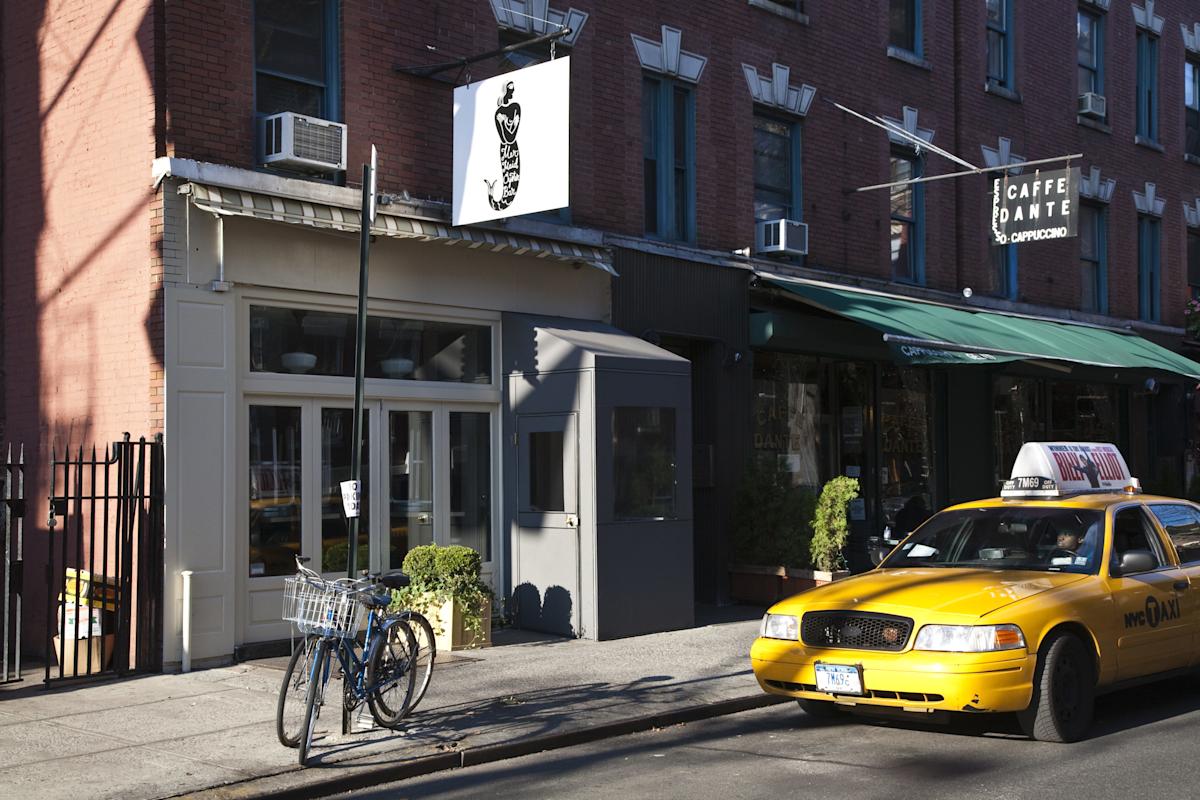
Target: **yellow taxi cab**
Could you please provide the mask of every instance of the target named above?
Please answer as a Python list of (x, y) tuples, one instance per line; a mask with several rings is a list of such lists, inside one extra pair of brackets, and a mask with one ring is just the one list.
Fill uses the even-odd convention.
[(961, 504), (936, 513), (897, 546), (874, 570), (784, 599), (768, 609), (751, 650), (752, 668), (765, 692), (796, 698), (808, 713), (825, 716), (844, 709), (902, 712), (1016, 712), (1024, 732), (1038, 740), (1066, 742), (1082, 739), (1090, 724), (1095, 694), (1196, 669), (1200, 661), (1200, 506), (1184, 500), (1144, 495), (1117, 448), (1109, 443), (1025, 443), (999, 498)]

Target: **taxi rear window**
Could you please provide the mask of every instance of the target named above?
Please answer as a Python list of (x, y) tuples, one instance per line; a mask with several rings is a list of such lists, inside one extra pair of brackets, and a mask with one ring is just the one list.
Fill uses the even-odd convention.
[(1004, 506), (999, 507), (941, 512), (933, 517), (892, 552), (881, 564), (882, 569), (921, 566), (1030, 570), (1092, 574), (1097, 573), (1103, 538), (1103, 513), (1093, 510)]

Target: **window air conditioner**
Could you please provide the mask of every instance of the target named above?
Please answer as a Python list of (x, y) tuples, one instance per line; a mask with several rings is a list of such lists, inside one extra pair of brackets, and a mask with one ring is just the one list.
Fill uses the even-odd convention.
[(289, 112), (282, 112), (261, 118), (262, 165), (280, 167), (318, 173), (329, 173), (346, 169), (346, 125), (339, 123)]
[(1086, 92), (1078, 96), (1077, 115), (1100, 119), (1106, 118), (1106, 100), (1105, 96), (1090, 92)]
[(754, 255), (778, 255), (787, 256), (806, 255), (808, 250), (808, 226), (804, 223), (786, 219), (762, 220), (756, 223), (756, 229)]

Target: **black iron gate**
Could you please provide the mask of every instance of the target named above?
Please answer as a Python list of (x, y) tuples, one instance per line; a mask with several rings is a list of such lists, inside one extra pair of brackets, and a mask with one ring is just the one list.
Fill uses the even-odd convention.
[(124, 440), (108, 446), (100, 459), (94, 446), (86, 458), (83, 449), (52, 456), (47, 567), (47, 654), (45, 681), (142, 671), (161, 671), (164, 533), (164, 468), (162, 439), (131, 441), (127, 433)]
[(25, 513), (24, 488), (24, 447), (20, 448), (14, 463), (11, 443), (8, 449), (2, 477), (3, 485), (0, 489), (0, 530), (3, 536), (3, 584), (2, 588), (3, 620), (0, 624), (3, 640), (0, 646), (0, 682), (21, 680), (21, 639), (23, 552), (23, 525)]

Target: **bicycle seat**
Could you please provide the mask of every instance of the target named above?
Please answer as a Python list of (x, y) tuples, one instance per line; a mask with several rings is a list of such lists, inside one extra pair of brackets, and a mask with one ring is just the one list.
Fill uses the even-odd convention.
[(376, 594), (364, 593), (359, 596), (359, 601), (366, 607), (370, 609), (383, 609), (390, 605), (392, 600), (390, 594)]
[(410, 585), (410, 579), (408, 575), (399, 570), (392, 570), (380, 574), (377, 581), (389, 589), (401, 589)]

